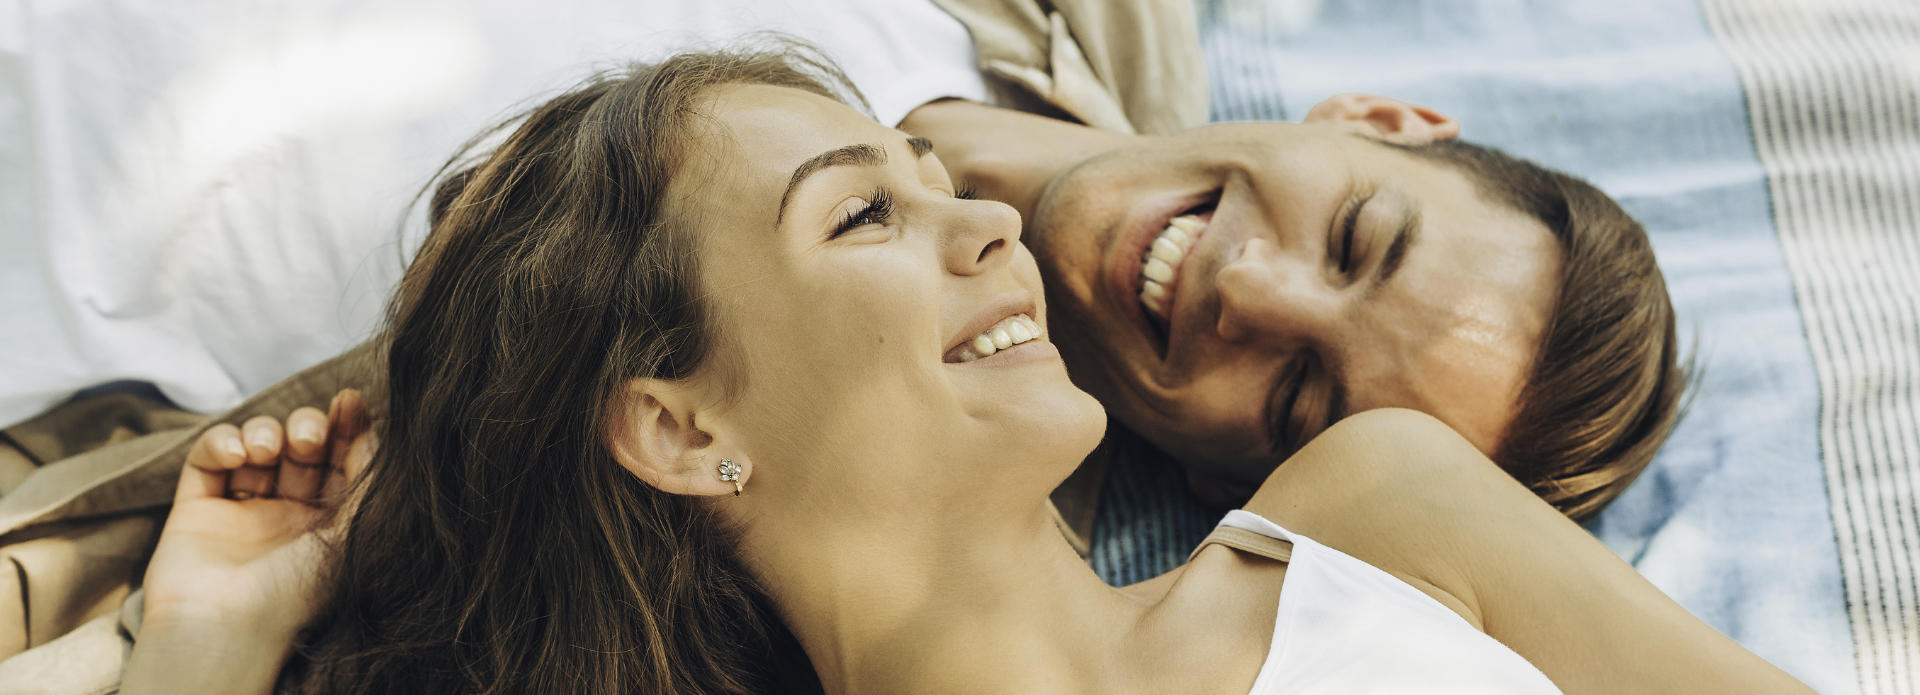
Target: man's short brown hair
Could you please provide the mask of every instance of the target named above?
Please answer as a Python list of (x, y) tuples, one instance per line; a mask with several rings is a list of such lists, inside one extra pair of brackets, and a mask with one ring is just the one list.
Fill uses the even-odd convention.
[(1591, 184), (1485, 147), (1456, 140), (1400, 148), (1466, 172), (1486, 199), (1511, 206), (1543, 222), (1559, 242), (1562, 260), (1559, 289), (1513, 418), (1491, 458), (1544, 499), (1575, 520), (1589, 518), (1620, 494), (1649, 464), (1679, 418), (1688, 377), (1678, 353), (1675, 315), (1646, 231), (1613, 200)]

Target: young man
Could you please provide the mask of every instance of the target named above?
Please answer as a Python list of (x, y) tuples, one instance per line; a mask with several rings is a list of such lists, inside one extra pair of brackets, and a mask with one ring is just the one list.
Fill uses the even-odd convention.
[(923, 105), (901, 122), (904, 129), (933, 140), (952, 175), (1019, 209), (1046, 279), (1054, 333), (1077, 383), (1099, 397), (1117, 420), (1184, 464), (1193, 490), (1217, 504), (1234, 504), (1293, 450), (1344, 415), (1380, 407), (1416, 408), (1447, 422), (1539, 494), (1577, 519), (1599, 511), (1645, 467), (1674, 423), (1685, 380), (1677, 360), (1673, 312), (1644, 230), (1601, 192), (1578, 180), (1455, 139), (1459, 124), (1428, 109), (1380, 97), (1343, 94), (1315, 107), (1301, 123), (1222, 123), (1159, 136), (1119, 133), (958, 100)]

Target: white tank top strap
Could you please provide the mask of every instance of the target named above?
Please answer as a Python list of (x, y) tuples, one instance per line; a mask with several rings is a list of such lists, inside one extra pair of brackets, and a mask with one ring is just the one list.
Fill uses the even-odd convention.
[(1249, 695), (1345, 695), (1423, 692), (1549, 695), (1560, 692), (1546, 676), (1515, 652), (1477, 629), (1446, 605), (1395, 576), (1304, 535), (1290, 531), (1252, 512), (1230, 510), (1200, 547), (1215, 543), (1290, 563), (1281, 589), (1268, 653)]
[(1232, 510), (1200, 544), (1189, 554), (1189, 562), (1210, 544), (1218, 544), (1284, 563), (1291, 561), (1294, 545), (1291, 533), (1262, 517), (1243, 510)]

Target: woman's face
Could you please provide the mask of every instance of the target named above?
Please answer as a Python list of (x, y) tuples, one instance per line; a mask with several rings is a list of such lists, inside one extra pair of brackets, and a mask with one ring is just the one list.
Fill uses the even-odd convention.
[(1001, 203), (961, 199), (927, 142), (879, 125), (838, 102), (796, 89), (735, 84), (713, 90), (708, 119), (694, 119), (691, 153), (669, 190), (668, 215), (691, 222), (700, 238), (701, 284), (713, 309), (718, 337), (710, 366), (741, 387), (721, 410), (741, 451), (755, 463), (750, 488), (764, 485), (801, 493), (812, 507), (832, 511), (836, 500), (867, 505), (892, 494), (912, 503), (1006, 498), (1007, 486), (1030, 481), (1044, 494), (1096, 444), (1104, 429), (1104, 413), (1092, 398), (1072, 385), (1045, 331), (1046, 313), (1036, 260), (1020, 242), (1021, 219)]

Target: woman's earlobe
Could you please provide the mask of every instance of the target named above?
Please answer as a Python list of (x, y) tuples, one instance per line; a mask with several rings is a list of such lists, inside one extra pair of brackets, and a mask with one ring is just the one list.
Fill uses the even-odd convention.
[(672, 494), (700, 496), (736, 494), (738, 485), (746, 480), (748, 467), (739, 462), (745, 459), (739, 456), (721, 457), (713, 435), (698, 425), (699, 414), (693, 405), (700, 401), (682, 384), (650, 379), (637, 379), (631, 382), (610, 417), (605, 435), (609, 451), (620, 465), (649, 485)]
[(1428, 107), (1420, 106), (1385, 97), (1362, 94), (1341, 94), (1330, 98), (1314, 106), (1302, 121), (1306, 123), (1327, 122), (1348, 126), (1363, 134), (1400, 144), (1419, 145), (1458, 137), (1460, 128), (1457, 121)]

